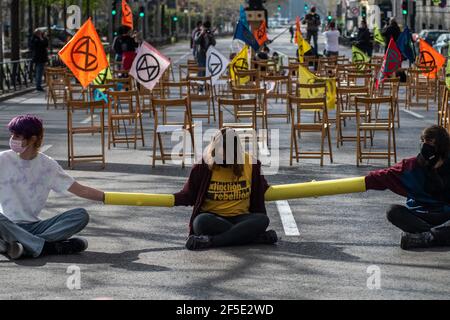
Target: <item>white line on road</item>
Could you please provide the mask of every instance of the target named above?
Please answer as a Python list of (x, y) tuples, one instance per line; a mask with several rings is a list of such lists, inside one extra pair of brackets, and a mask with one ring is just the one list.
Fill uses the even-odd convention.
[(43, 153), (44, 153), (49, 150), (52, 146), (53, 145), (45, 145), (41, 147), (40, 152)]
[(416, 118), (420, 119), (424, 119), (424, 116), (421, 115), (412, 111), (404, 109), (401, 109), (406, 113), (407, 113)]
[[(82, 124), (86, 124), (91, 122), (91, 116), (88, 117), (82, 121), (81, 122)], [(93, 119), (96, 119), (98, 116), (99, 115), (93, 115)]]
[(182, 56), (174, 62), (173, 61), (173, 65), (177, 65), (180, 61), (186, 58), (191, 52), (189, 50), (187, 53)]
[(286, 236), (299, 236), (300, 234), (295, 220), (290, 207), (288, 201), (277, 201), (276, 203), (281, 219)]

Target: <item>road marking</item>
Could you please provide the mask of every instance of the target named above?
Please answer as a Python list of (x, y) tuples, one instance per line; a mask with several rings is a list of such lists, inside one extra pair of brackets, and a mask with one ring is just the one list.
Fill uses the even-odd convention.
[(44, 153), (49, 150), (52, 146), (53, 145), (45, 145), (41, 147), (40, 152), (43, 153)]
[(182, 60), (188, 56), (188, 55), (192, 53), (189, 51), (187, 53), (182, 56), (172, 64), (176, 65)]
[[(81, 122), (82, 124), (86, 124), (91, 122), (91, 116), (88, 117), (82, 121)], [(98, 116), (99, 115), (93, 115), (93, 119), (96, 119)]]
[(414, 117), (418, 119), (424, 119), (424, 116), (421, 115), (412, 111), (404, 109), (402, 109), (404, 112), (409, 114)]
[(300, 234), (295, 220), (290, 207), (288, 201), (277, 201), (276, 203), (281, 219), (286, 236), (299, 236)]

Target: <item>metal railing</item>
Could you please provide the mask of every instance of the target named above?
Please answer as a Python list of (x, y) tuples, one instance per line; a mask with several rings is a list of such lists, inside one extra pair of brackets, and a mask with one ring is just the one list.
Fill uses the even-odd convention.
[(4, 94), (7, 93), (21, 90), (29, 87), (33, 85), (34, 80), (35, 76), (35, 69), (31, 59), (23, 59), (21, 60), (4, 62), (0, 63), (0, 94)]

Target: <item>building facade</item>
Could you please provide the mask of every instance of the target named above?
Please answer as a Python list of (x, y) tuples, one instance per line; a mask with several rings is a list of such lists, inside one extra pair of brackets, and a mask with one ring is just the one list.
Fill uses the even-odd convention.
[(418, 30), (427, 29), (437, 29), (450, 30), (450, 7), (447, 1), (441, 2), (436, 2), (432, 0), (415, 0), (416, 6), (416, 27)]

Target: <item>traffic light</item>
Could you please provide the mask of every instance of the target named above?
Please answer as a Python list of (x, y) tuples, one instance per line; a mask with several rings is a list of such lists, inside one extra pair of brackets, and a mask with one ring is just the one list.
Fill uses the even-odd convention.
[(404, 0), (403, 2), (402, 0), (402, 13), (403, 15), (407, 15), (408, 13), (408, 1)]
[(306, 3), (305, 2), (304, 7), (305, 12), (309, 11), (308, 10), (308, 4)]
[(332, 17), (331, 13), (328, 13), (328, 17), (327, 18), (329, 22), (331, 22), (333, 18)]
[(364, 18), (368, 17), (367, 16), (367, 8), (366, 6), (362, 6), (361, 11), (361, 16)]
[(144, 18), (145, 14), (145, 8), (144, 6), (140, 6), (139, 9), (139, 17)]
[(113, 17), (117, 15), (117, 0), (113, 0), (112, 3), (111, 13)]
[(172, 21), (175, 22), (179, 21), (178, 20), (178, 15), (177, 17), (176, 15), (172, 17)]
[(278, 5), (277, 8), (278, 11), (281, 11), (281, 5)]

